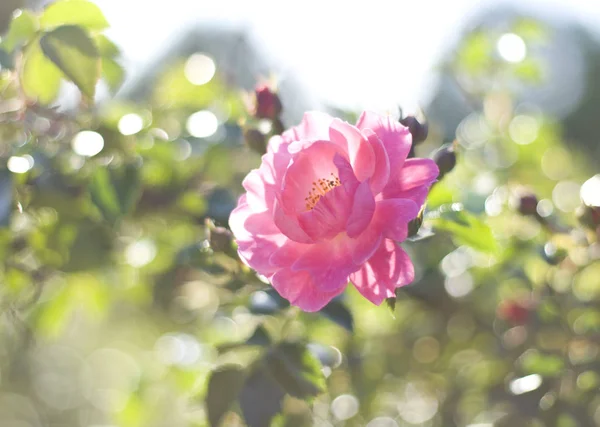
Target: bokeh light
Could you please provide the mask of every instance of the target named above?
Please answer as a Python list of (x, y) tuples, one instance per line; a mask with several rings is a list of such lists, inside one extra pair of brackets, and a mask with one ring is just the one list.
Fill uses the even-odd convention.
[(139, 115), (134, 113), (130, 113), (121, 117), (118, 123), (118, 128), (122, 135), (132, 135), (136, 134), (142, 130), (144, 126), (144, 122), (143, 118)]
[(185, 65), (184, 72), (187, 79), (195, 85), (203, 85), (209, 82), (213, 77), (216, 71), (216, 66), (214, 60), (205, 54), (201, 53), (196, 53), (189, 57)]
[(207, 110), (199, 111), (189, 116), (186, 124), (186, 128), (191, 135), (198, 138), (206, 138), (211, 136), (217, 132), (219, 125), (218, 119), (215, 114)]
[(103, 137), (99, 133), (92, 131), (81, 131), (72, 139), (71, 144), (73, 150), (77, 155), (88, 157), (92, 157), (96, 155), (101, 152), (104, 147), (104, 141)]
[(34, 159), (29, 155), (25, 155), (23, 156), (11, 156), (8, 160), (7, 167), (11, 172), (19, 174), (25, 173), (29, 171), (34, 165)]
[(509, 62), (516, 63), (523, 61), (527, 54), (527, 48), (525, 42), (519, 35), (512, 33), (507, 33), (498, 38), (497, 47), (498, 52), (503, 59)]

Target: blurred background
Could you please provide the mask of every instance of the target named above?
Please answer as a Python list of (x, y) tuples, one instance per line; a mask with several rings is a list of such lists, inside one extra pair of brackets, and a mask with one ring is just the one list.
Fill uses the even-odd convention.
[[(242, 425), (403, 427), (600, 426), (600, 253), (599, 234), (600, 218), (600, 83), (600, 3), (587, 0), (522, 2), (495, 0), (328, 2), (95, 0), (96, 8), (74, 5), (86, 1), (1, 0), (0, 7), (0, 275), (0, 425), (8, 427), (66, 426), (123, 427)], [(420, 232), (404, 245), (416, 265), (415, 284), (399, 291), (397, 301), (374, 307), (352, 289), (317, 315), (296, 312), (269, 290), (268, 284), (238, 261), (226, 221), (240, 194), (242, 177), (258, 166), (267, 138), (300, 121), (305, 110), (324, 110), (352, 122), (364, 108), (401, 117), (412, 113), (428, 124), (428, 136), (414, 148), (417, 155), (443, 161), (447, 172), (431, 192)], [(257, 114), (255, 87), (266, 82), (281, 102), (281, 112), (265, 118)], [(61, 25), (79, 27), (59, 36)]]

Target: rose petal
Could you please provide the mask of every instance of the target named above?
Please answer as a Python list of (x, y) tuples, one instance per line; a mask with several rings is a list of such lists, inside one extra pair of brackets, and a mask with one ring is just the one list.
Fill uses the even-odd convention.
[(285, 213), (278, 200), (275, 200), (273, 208), (274, 223), (284, 235), (290, 239), (300, 243), (312, 243), (313, 241), (304, 231), (300, 226), (297, 217), (293, 214), (289, 215)]
[(408, 223), (418, 215), (419, 208), (412, 200), (402, 199), (387, 199), (376, 202), (376, 221), (381, 225), (384, 236), (397, 241), (403, 241), (407, 238), (408, 230)]
[(371, 112), (366, 111), (362, 113), (357, 122), (357, 128), (363, 131), (367, 129), (371, 129), (376, 134), (383, 144), (386, 150), (389, 159), (390, 167), (390, 181), (394, 180), (395, 176), (399, 173), (406, 159), (412, 144), (412, 137), (408, 129), (395, 120), (390, 116), (384, 116)]
[(380, 305), (385, 298), (394, 297), (396, 288), (411, 283), (414, 279), (414, 267), (409, 257), (404, 250), (389, 239), (385, 239), (381, 244), (375, 253), (362, 267), (359, 271), (350, 275), (350, 280), (361, 294), (376, 305)]
[(372, 218), (375, 211), (375, 200), (372, 192), (371, 191), (369, 180), (364, 180), (358, 187), (355, 193), (351, 212), (346, 225), (346, 230), (349, 236), (352, 238), (356, 237), (365, 230), (371, 221)]
[(375, 156), (375, 168), (374, 173), (370, 181), (373, 194), (378, 194), (385, 187), (388, 182), (390, 174), (390, 162), (386, 150), (381, 141), (373, 131), (369, 129), (365, 129), (363, 133), (367, 138), (373, 149)]
[(271, 282), (273, 286), (283, 298), (287, 299), (291, 304), (297, 306), (303, 310), (309, 312), (319, 311), (322, 308), (345, 289), (346, 283), (333, 290), (327, 291), (322, 290), (314, 283), (310, 274), (306, 271), (293, 271), (288, 268), (280, 270), (271, 277)]
[(330, 127), (329, 136), (330, 140), (334, 143), (345, 149), (348, 155), (348, 159), (358, 180), (362, 181), (372, 176), (375, 170), (375, 154), (371, 145), (357, 128), (349, 124), (338, 119), (334, 119), (331, 123)]
[(326, 239), (331, 239), (344, 230), (350, 213), (350, 207), (353, 201), (342, 186), (339, 186), (334, 188), (321, 197), (312, 210), (298, 214), (298, 218), (299, 224), (309, 237), (316, 241)]

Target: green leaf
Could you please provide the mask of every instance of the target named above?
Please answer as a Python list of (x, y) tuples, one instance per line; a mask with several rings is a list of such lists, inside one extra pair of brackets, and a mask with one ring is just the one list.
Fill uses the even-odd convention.
[(102, 34), (98, 34), (94, 36), (94, 40), (99, 52), (100, 56), (107, 58), (115, 58), (120, 54), (120, 50), (118, 46), (108, 38)]
[(354, 329), (353, 318), (352, 314), (346, 306), (338, 299), (334, 299), (324, 307), (318, 312), (326, 317), (344, 328), (350, 332), (353, 332)]
[(235, 400), (244, 383), (244, 373), (241, 367), (234, 365), (225, 365), (212, 372), (208, 381), (208, 387), (205, 402), (210, 426), (215, 427), (219, 426), (220, 422)]
[(31, 13), (29, 11), (23, 10), (19, 15), (12, 20), (8, 31), (2, 39), (0, 46), (4, 48), (7, 52), (11, 52), (21, 45), (26, 44), (35, 34), (38, 28), (38, 22), (36, 17)]
[(543, 69), (539, 61), (533, 58), (526, 58), (521, 62), (515, 65), (514, 70), (515, 76), (522, 80), (523, 82), (528, 83), (539, 83), (542, 81)]
[(77, 26), (71, 25), (59, 27), (43, 35), (40, 41), (40, 45), (45, 56), (51, 60), (71, 80), (78, 86), (82, 93), (91, 99), (94, 97), (96, 84), (100, 77), (101, 65), (98, 51), (93, 41), (85, 30)]
[(277, 381), (289, 395), (299, 398), (304, 399), (317, 395), (325, 390), (325, 379), (321, 371), (321, 367), (319, 362), (304, 344), (284, 342), (271, 350), (265, 357), (266, 366)]
[(102, 77), (108, 86), (110, 90), (114, 93), (120, 88), (125, 76), (125, 72), (122, 66), (114, 60), (109, 58), (102, 58), (102, 69), (101, 73)]
[(248, 426), (249, 427), (263, 427), (271, 425), (273, 419), (282, 409), (282, 403), (285, 393), (277, 381), (275, 381), (268, 371), (267, 367), (260, 365), (246, 380), (239, 395), (239, 401), (243, 416)]
[(50, 4), (45, 10), (40, 19), (41, 28), (48, 29), (64, 25), (78, 25), (91, 30), (102, 30), (108, 27), (109, 25), (99, 7), (90, 1), (84, 0), (62, 0)]
[(59, 68), (44, 56), (39, 43), (36, 41), (28, 46), (24, 53), (23, 64), (21, 74), (21, 82), (22, 88), (27, 97), (35, 99), (42, 104), (49, 104), (56, 99), (60, 88), (60, 84), (63, 74)]
[(564, 368), (564, 362), (560, 357), (552, 355), (545, 355), (535, 351), (529, 351), (522, 356), (521, 363), (522, 368), (526, 373), (531, 374), (537, 373), (543, 376), (550, 377), (560, 376)]
[(431, 223), (435, 229), (444, 231), (449, 233), (456, 245), (465, 245), (484, 253), (494, 253), (498, 252), (499, 248), (498, 244), (491, 230), (482, 220), (471, 214), (453, 205), (449, 208), (446, 204), (440, 208), (441, 209), (432, 214)]
[(465, 40), (457, 55), (458, 61), (458, 65), (470, 73), (475, 75), (483, 73), (490, 68), (493, 48), (493, 44), (488, 34), (487, 34), (482, 31), (476, 31), (469, 35)]
[(265, 346), (269, 346), (271, 343), (271, 338), (266, 330), (263, 325), (258, 325), (253, 334), (246, 342), (246, 344), (250, 345)]
[(112, 169), (98, 168), (92, 177), (89, 188), (92, 201), (109, 223), (115, 223), (118, 219), (132, 210), (139, 196), (140, 190), (140, 181), (139, 170), (135, 164), (128, 164), (119, 169)]

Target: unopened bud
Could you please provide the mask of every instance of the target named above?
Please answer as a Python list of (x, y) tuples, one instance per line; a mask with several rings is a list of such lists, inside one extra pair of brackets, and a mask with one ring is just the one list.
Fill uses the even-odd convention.
[(247, 146), (254, 151), (262, 155), (266, 152), (266, 139), (264, 134), (257, 129), (253, 128), (249, 128), (244, 130), (244, 140)]
[(226, 252), (230, 250), (232, 246), (233, 238), (231, 231), (223, 227), (216, 226), (210, 221), (205, 222), (207, 226), (206, 228), (207, 238), (209, 243), (212, 250), (216, 252)]
[(597, 229), (600, 225), (600, 207), (583, 205), (577, 209), (576, 214), (578, 219), (581, 224), (592, 229)]
[(536, 196), (532, 193), (524, 193), (519, 196), (518, 205), (518, 211), (523, 215), (533, 216), (537, 216), (537, 210), (538, 200)]
[(259, 86), (255, 89), (255, 104), (253, 113), (255, 117), (263, 119), (276, 119), (281, 114), (282, 108), (281, 102), (277, 94), (268, 86), (263, 84)]
[(527, 301), (505, 300), (499, 304), (497, 311), (497, 315), (499, 318), (516, 325), (522, 325), (526, 323), (529, 317), (531, 309), (531, 304)]
[(428, 125), (426, 122), (422, 123), (414, 116), (408, 116), (399, 120), (400, 123), (408, 128), (412, 136), (412, 141), (414, 145), (421, 143), (427, 139), (428, 131)]
[(439, 175), (438, 179), (440, 179), (446, 174), (453, 170), (456, 164), (456, 153), (453, 144), (445, 144), (437, 150), (434, 155), (433, 158), (439, 169)]

